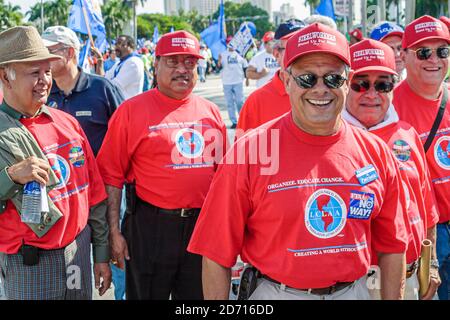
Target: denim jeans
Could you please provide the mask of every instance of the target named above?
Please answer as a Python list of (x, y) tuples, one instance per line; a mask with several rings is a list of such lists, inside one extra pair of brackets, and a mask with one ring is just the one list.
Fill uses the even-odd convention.
[(207, 79), (205, 77), (206, 73), (206, 67), (204, 67), (198, 66), (198, 69), (199, 79), (202, 83), (203, 82)]
[(440, 265), (439, 272), (442, 283), (438, 289), (439, 300), (449, 300), (450, 286), (450, 223), (442, 223), (437, 225), (437, 233), (436, 248), (438, 260)]
[(232, 124), (237, 124), (237, 119), (236, 112), (238, 116), (242, 107), (244, 98), (243, 93), (243, 83), (237, 83), (239, 84), (223, 85), (224, 93), (227, 104), (228, 114)]

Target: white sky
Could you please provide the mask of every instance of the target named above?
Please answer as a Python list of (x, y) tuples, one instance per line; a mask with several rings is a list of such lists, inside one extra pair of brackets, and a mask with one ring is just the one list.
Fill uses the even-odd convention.
[[(295, 14), (297, 18), (304, 18), (309, 15), (309, 8), (305, 8), (304, 4), (304, 0), (272, 0), (272, 11), (279, 11), (280, 6), (284, 3), (289, 3), (293, 6), (295, 10)], [(164, 13), (164, 4), (163, 0), (149, 0), (144, 8), (138, 8), (138, 13)], [(28, 12), (29, 8), (41, 0), (7, 0), (4, 2), (21, 6), (23, 13)]]

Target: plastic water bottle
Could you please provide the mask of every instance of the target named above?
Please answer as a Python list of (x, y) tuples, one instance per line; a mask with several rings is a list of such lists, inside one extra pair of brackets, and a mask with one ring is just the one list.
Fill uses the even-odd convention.
[(25, 184), (23, 192), (21, 222), (28, 223), (39, 224), (41, 220), (41, 185), (37, 182), (33, 181)]
[(240, 261), (239, 261), (232, 267), (231, 272), (231, 286), (230, 291), (229, 300), (237, 300), (238, 290), (239, 290), (240, 280), (241, 274), (244, 269), (244, 263)]

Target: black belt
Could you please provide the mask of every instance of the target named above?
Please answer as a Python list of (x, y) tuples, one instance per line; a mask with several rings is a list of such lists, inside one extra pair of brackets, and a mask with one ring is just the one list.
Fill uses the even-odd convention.
[(200, 210), (199, 208), (192, 208), (184, 209), (186, 208), (178, 209), (165, 209), (157, 207), (158, 213), (174, 215), (176, 215), (183, 218), (195, 216), (199, 214)]
[[(311, 294), (318, 295), (329, 295), (348, 287), (354, 283), (354, 281), (352, 282), (339, 282), (329, 287), (323, 288), (318, 288), (302, 289), (291, 287), (286, 286), (286, 288), (289, 288), (301, 291), (304, 291)], [(276, 284), (282, 285), (280, 284), (283, 284), (265, 275), (262, 275), (261, 277)]]

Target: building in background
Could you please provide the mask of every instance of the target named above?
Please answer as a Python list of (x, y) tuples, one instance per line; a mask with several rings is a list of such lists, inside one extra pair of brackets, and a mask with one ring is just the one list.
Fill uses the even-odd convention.
[[(164, 0), (164, 7), (166, 15), (174, 15), (179, 13), (177, 12), (181, 9), (187, 12), (189, 11), (196, 10), (200, 15), (207, 16), (213, 14), (217, 10), (221, 0)], [(233, 2), (241, 4), (249, 2), (253, 5), (263, 9), (267, 11), (270, 16), (272, 11), (271, 6), (271, 0), (251, 0), (253, 1), (245, 0), (226, 0)]]
[(285, 4), (282, 4), (279, 11), (274, 11), (273, 14), (273, 22), (276, 26), (285, 21), (292, 18), (295, 18), (295, 11), (293, 6), (288, 3), (283, 3)]

